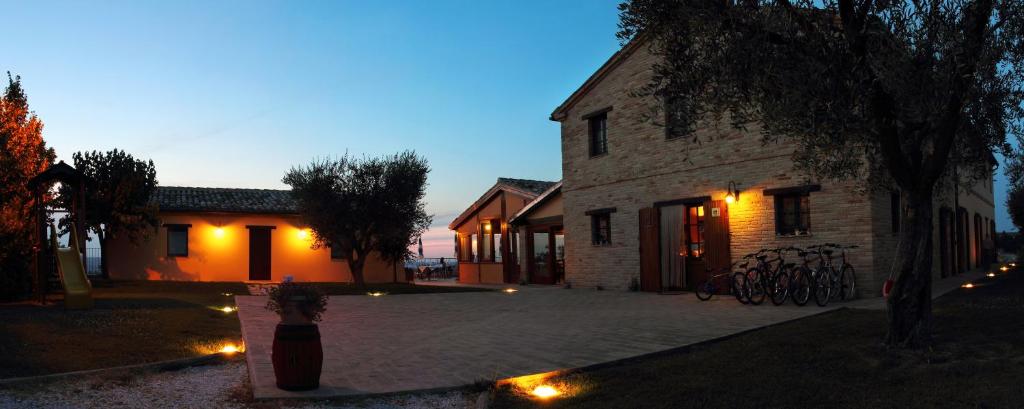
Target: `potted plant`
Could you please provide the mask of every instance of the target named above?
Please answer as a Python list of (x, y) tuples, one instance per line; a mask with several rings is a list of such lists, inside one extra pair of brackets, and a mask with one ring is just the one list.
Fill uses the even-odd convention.
[(277, 386), (282, 389), (295, 391), (318, 389), (322, 369), (323, 353), (317, 323), (326, 309), (327, 297), (313, 285), (285, 282), (269, 290), (266, 308), (278, 314), (281, 319), (280, 323), (276, 326), (272, 349), (272, 360)]

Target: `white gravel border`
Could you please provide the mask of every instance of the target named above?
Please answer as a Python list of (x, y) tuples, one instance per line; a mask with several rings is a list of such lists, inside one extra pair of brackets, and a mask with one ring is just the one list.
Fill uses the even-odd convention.
[(431, 408), (458, 409), (475, 407), (476, 395), (457, 391), (442, 393), (410, 395), (398, 395), (338, 403), (329, 401), (291, 401), (285, 400), (264, 402), (251, 400), (251, 391), (248, 384), (248, 374), (244, 362), (230, 362), (226, 364), (194, 367), (178, 371), (146, 374), (133, 377), (86, 377), (74, 380), (0, 390), (0, 408), (108, 408), (115, 407), (138, 408), (257, 408), (280, 407), (303, 408), (361, 408), (372, 409)]

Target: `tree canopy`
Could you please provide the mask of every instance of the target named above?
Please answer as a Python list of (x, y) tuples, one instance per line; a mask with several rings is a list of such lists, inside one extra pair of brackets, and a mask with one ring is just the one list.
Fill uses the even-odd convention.
[(741, 129), (756, 124), (766, 142), (783, 140), (794, 146), (794, 165), (814, 176), (826, 178), (864, 178), (876, 186), (898, 186), (910, 211), (902, 220), (893, 291), (889, 298), (889, 346), (919, 346), (928, 342), (930, 315), (932, 207), (936, 189), (956, 171), (972, 180), (992, 172), (993, 152), (1015, 155), (1007, 141), (1024, 137), (1021, 125), (1024, 118), (1024, 2), (1017, 0), (730, 0), (634, 0), (620, 4), (620, 38), (624, 41), (646, 41), (659, 60), (653, 68), (653, 79), (635, 93), (656, 98), (670, 132), (697, 139), (693, 130), (708, 123), (726, 123)]
[[(107, 152), (77, 152), (73, 154), (74, 166), (92, 182), (85, 191), (86, 228), (98, 236), (103, 253), (101, 270), (107, 275), (106, 263), (107, 243), (109, 239), (123, 237), (137, 243), (149, 237), (155, 232), (159, 225), (157, 214), (157, 206), (150, 201), (157, 187), (156, 170), (152, 160), (137, 159), (122, 150), (114, 149)], [(71, 198), (67, 195), (61, 195), (69, 202)]]
[(339, 158), (315, 160), (307, 166), (293, 167), (282, 180), (292, 187), (292, 193), (297, 202), (303, 221), (309, 225), (314, 234), (313, 248), (331, 247), (345, 256), (356, 283), (361, 286), (365, 284), (363, 268), (368, 257), (374, 252), (390, 262), (399, 262), (409, 255), (408, 247), (428, 228), (432, 218), (426, 213), (423, 201), (429, 169), (426, 160), (409, 151), (389, 156), (356, 158), (347, 154)]
[(0, 100), (0, 299), (7, 299), (28, 293), (31, 282), (29, 267), (33, 240), (32, 209), (34, 205), (32, 195), (27, 186), (28, 181), (51, 165), (56, 157), (54, 149), (47, 147), (42, 135), (43, 123), (29, 108), (27, 95), (21, 85), (20, 77), (13, 77), (8, 72), (8, 83)]

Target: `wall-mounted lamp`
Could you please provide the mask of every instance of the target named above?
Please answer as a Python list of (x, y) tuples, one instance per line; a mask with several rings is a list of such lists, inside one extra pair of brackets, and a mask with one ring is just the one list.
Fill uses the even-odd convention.
[(725, 197), (726, 204), (731, 204), (739, 200), (740, 192), (735, 182), (730, 181), (727, 188), (727, 193)]
[(297, 238), (301, 240), (305, 240), (308, 236), (309, 234), (307, 229), (299, 229), (297, 233)]
[(224, 228), (219, 226), (217, 226), (214, 231), (214, 235), (219, 238), (223, 237), (225, 233)]

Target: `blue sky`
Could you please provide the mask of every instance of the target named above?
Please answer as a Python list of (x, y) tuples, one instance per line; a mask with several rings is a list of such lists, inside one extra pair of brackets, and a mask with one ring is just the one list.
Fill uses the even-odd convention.
[[(44, 137), (67, 162), (74, 151), (118, 148), (155, 161), (161, 185), (285, 188), (280, 179), (288, 168), (319, 156), (387, 154), (410, 148), (427, 157), (432, 167), (427, 202), (437, 225), (444, 225), (494, 183), (498, 176), (554, 180), (561, 176), (559, 126), (547, 116), (619, 47), (616, 34), (617, 0), (578, 0), (574, 1), (202, 2), (15, 2), (4, 5), (0, 68), (22, 76), (32, 107), (46, 124)], [(452, 243), (442, 228), (428, 234), (428, 254), (449, 256)], [(1010, 225), (1004, 206), (1005, 182), (997, 182), (997, 220), (1000, 230)]]

